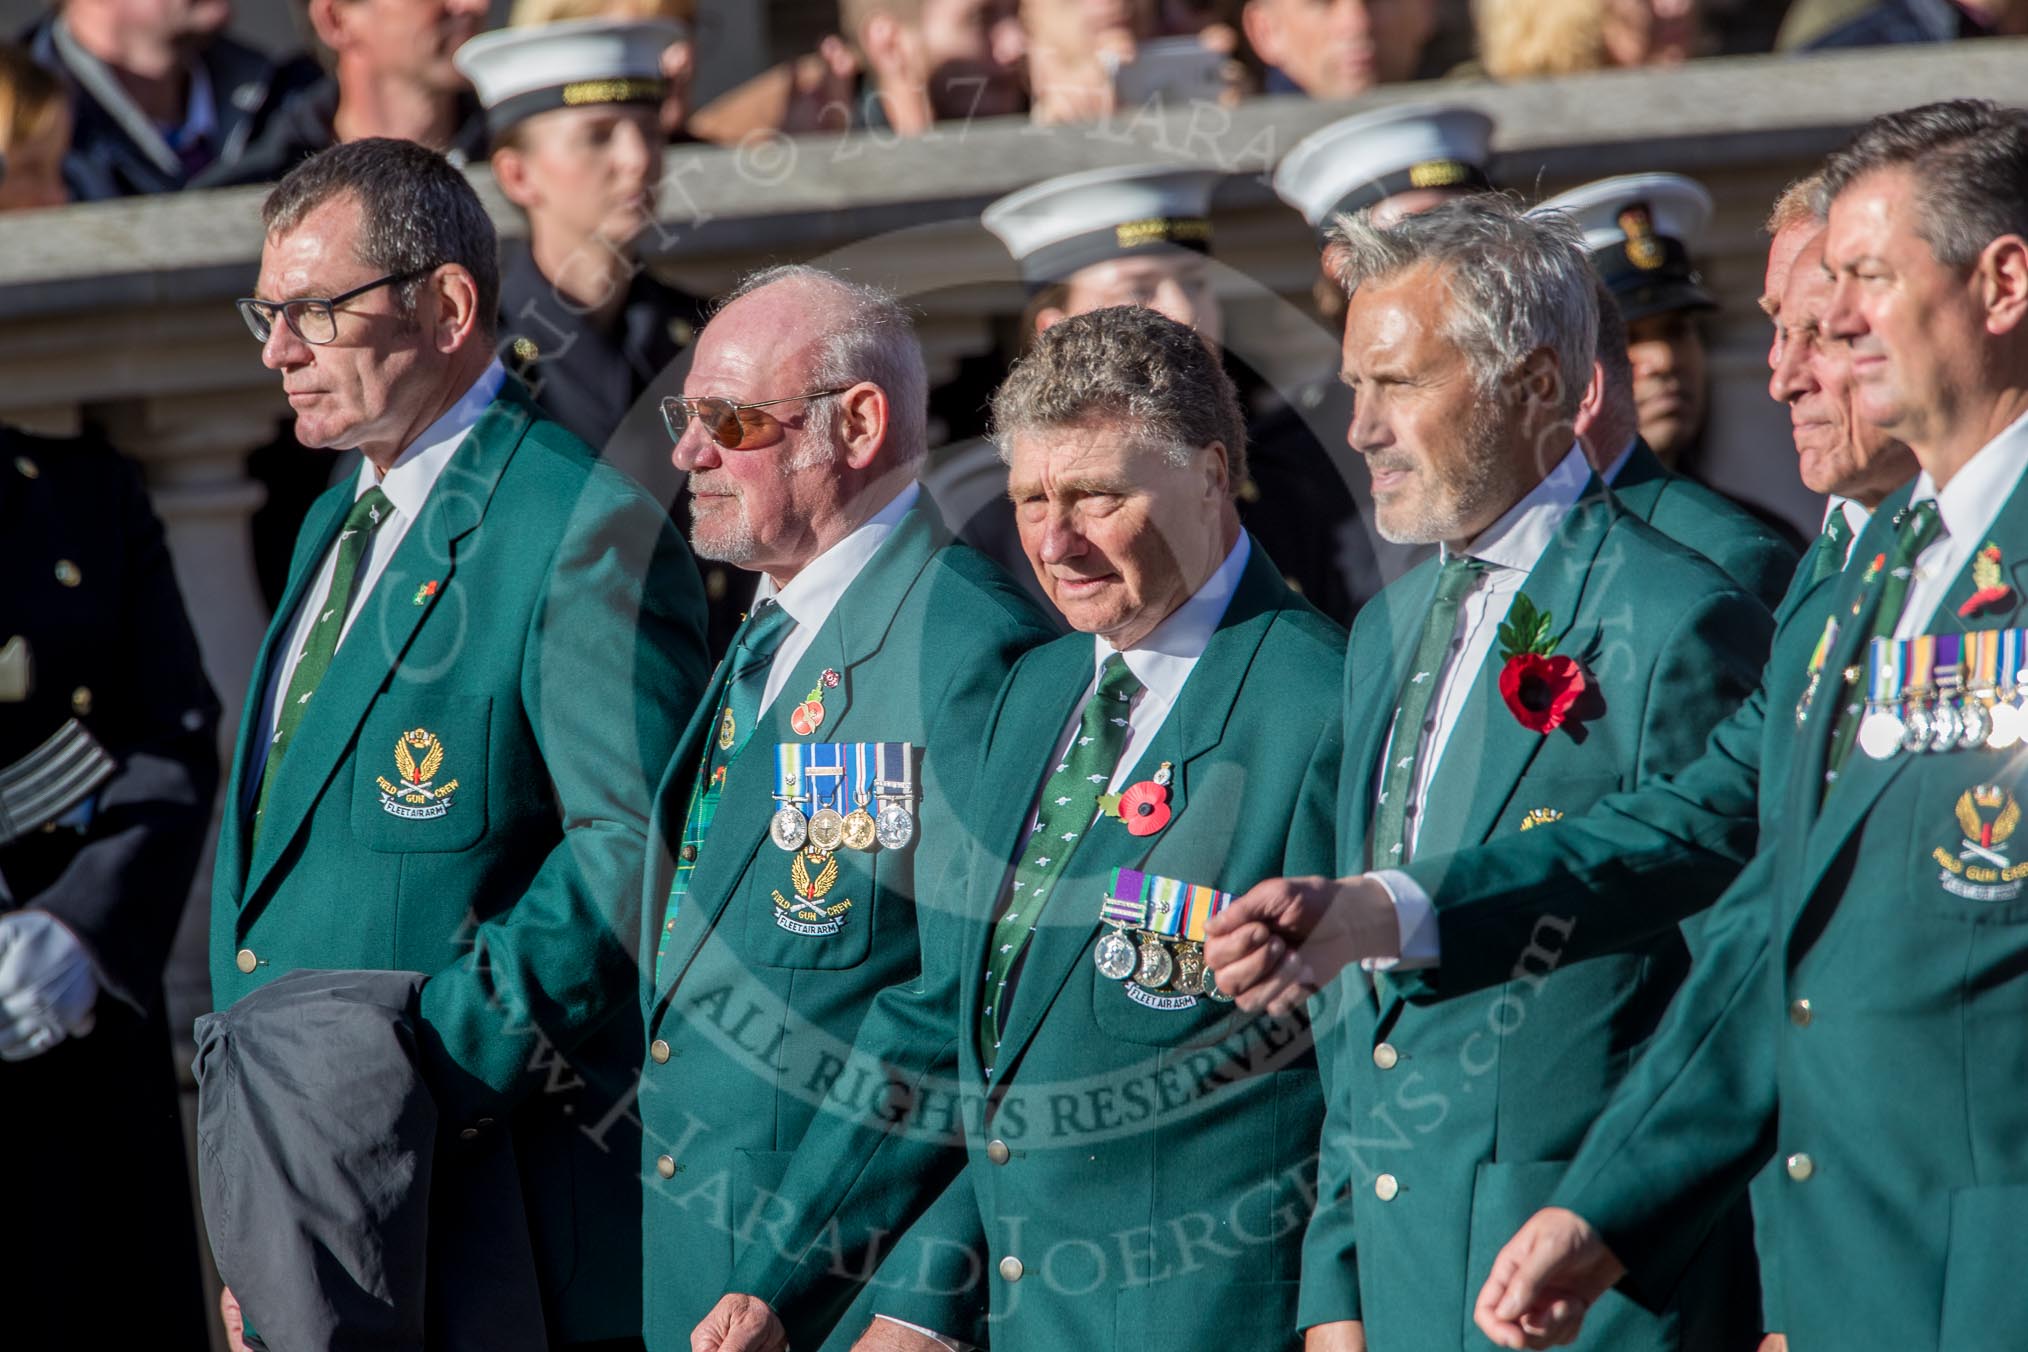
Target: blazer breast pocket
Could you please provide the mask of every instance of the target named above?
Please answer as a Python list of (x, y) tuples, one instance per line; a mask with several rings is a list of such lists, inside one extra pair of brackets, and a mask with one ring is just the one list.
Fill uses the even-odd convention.
[(382, 700), (368, 712), (352, 757), (351, 824), (354, 837), (369, 850), (394, 853), (437, 853), (463, 851), (478, 843), (486, 834), (490, 699), (482, 696), (433, 695), (426, 700), (414, 698)]
[[(2023, 830), (2023, 805), (2028, 799), (2028, 761), (2019, 753), (2005, 754), (1981, 750), (1923, 756), (1920, 764), (1902, 767), (1901, 778), (1887, 793), (1907, 801), (1909, 893), (1923, 908), (1946, 917), (1978, 924), (2017, 924), (2028, 920), (2028, 831)], [(1906, 798), (1910, 786), (1914, 791), (1912, 803)]]
[(1149, 989), (1131, 980), (1112, 979), (1097, 968), (1089, 946), (1080, 961), (1091, 979), (1093, 1016), (1099, 1030), (1109, 1038), (1145, 1046), (1186, 1048), (1214, 1044), (1237, 1029), (1241, 1020), (1235, 1005), (1200, 995), (1185, 995), (1170, 989)]
[(856, 967), (868, 958), (876, 915), (876, 899), (880, 876), (888, 866), (881, 858), (885, 851), (866, 852), (844, 849), (821, 855), (806, 850), (782, 851), (770, 841), (761, 843), (732, 902), (742, 910), (742, 957), (758, 966), (787, 969), (836, 970)]

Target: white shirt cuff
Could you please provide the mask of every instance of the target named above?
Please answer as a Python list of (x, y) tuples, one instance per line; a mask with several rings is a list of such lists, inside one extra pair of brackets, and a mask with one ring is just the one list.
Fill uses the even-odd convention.
[(875, 1313), (874, 1318), (912, 1331), (930, 1339), (951, 1352), (973, 1352), (973, 1345), (953, 1339), (934, 1330), (886, 1315)]
[(1431, 898), (1409, 875), (1399, 870), (1379, 870), (1369, 875), (1381, 884), (1394, 904), (1399, 931), (1399, 959), (1363, 959), (1360, 964), (1368, 973), (1421, 969), (1440, 965), (1438, 928)]

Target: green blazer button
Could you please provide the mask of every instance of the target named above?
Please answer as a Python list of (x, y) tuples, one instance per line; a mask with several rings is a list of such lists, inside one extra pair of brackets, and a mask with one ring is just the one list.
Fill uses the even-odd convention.
[(1004, 1141), (996, 1139), (989, 1142), (986, 1147), (986, 1154), (990, 1161), (997, 1165), (1003, 1165), (1007, 1163), (1012, 1155), (1010, 1149)]
[(1398, 1196), (1400, 1189), (1398, 1179), (1390, 1173), (1382, 1173), (1375, 1179), (1374, 1192), (1381, 1202), (1390, 1202)]
[(1372, 1054), (1374, 1065), (1383, 1071), (1395, 1068), (1400, 1059), (1398, 1051), (1390, 1043), (1382, 1042), (1374, 1047)]
[(664, 1179), (672, 1179), (676, 1172), (676, 1163), (671, 1156), (665, 1154), (658, 1157), (656, 1163), (656, 1170), (659, 1176)]
[(1789, 1015), (1793, 1024), (1799, 1027), (1806, 1027), (1810, 1025), (1813, 1015), (1811, 1003), (1806, 997), (1792, 1002), (1789, 1007)]
[(652, 1060), (658, 1064), (665, 1064), (671, 1059), (671, 1048), (665, 1040), (657, 1039), (651, 1043), (649, 1051)]
[(1021, 1260), (1011, 1255), (1002, 1258), (998, 1265), (999, 1274), (1006, 1282), (1016, 1282), (1022, 1277), (1024, 1269)]
[(1786, 1170), (1791, 1179), (1798, 1182), (1806, 1181), (1814, 1175), (1814, 1162), (1808, 1154), (1799, 1152), (1790, 1155), (1786, 1161)]
[(238, 971), (244, 974), (252, 974), (258, 965), (259, 961), (255, 953), (249, 948), (243, 948), (236, 953), (235, 963)]

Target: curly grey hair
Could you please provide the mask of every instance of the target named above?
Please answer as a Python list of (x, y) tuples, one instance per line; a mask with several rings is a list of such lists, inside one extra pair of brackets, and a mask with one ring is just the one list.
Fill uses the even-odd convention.
[(1246, 474), (1246, 431), (1235, 388), (1219, 362), (1195, 331), (1150, 309), (1117, 305), (1061, 320), (1039, 336), (1031, 350), (1016, 363), (992, 400), (992, 436), (1003, 462), (1010, 458), (1013, 437), (1025, 432), (1061, 428), (1099, 419), (1121, 423), (1140, 446), (1164, 454), (1173, 465), (1187, 465), (1196, 452), (1214, 442), (1222, 443), (1227, 453), (1228, 491), (1235, 493)]
[(1367, 213), (1338, 217), (1329, 234), (1333, 246), (1327, 255), (1333, 278), (1350, 296), (1358, 287), (1427, 264), (1443, 269), (1452, 291), (1443, 333), (1466, 352), (1481, 394), (1490, 394), (1533, 350), (1546, 349), (1555, 357), (1562, 380), (1560, 412), (1574, 414), (1587, 387), (1596, 345), (1598, 318), (1594, 278), (1577, 224), (1561, 212), (1526, 213), (1514, 198), (1503, 194), (1477, 194), (1444, 203), (1385, 227), (1374, 225)]

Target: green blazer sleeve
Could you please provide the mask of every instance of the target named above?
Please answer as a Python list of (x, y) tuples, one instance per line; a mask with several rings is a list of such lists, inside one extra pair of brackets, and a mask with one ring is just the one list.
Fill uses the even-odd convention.
[(1577, 917), (1563, 948), (1565, 962), (1618, 951), (1673, 926), (1706, 906), (1742, 868), (1754, 849), (1766, 695), (1758, 690), (1773, 621), (1738, 595), (1714, 595), (1686, 613), (1662, 643), (1663, 657), (1652, 672), (1638, 757), (1639, 787), (1604, 799), (1588, 814), (1449, 855), (1413, 861), (1406, 870), (1436, 904), (1441, 966), (1400, 982), (1411, 995), (1458, 995), (1504, 982), (1537, 937), (1535, 931), (1549, 901)]
[(565, 828), (518, 902), (476, 927), (469, 954), (431, 976), (422, 992), (421, 1010), (432, 1040), (434, 1090), (450, 1096), (447, 1121), (504, 1108), (544, 1081), (537, 1068), (552, 1050), (567, 1052), (616, 1010), (633, 1008), (637, 985), (638, 912), (650, 793), (704, 684), (703, 599), (694, 563), (662, 510), (616, 477), (592, 477), (547, 567), (547, 590), (528, 620), (520, 677), (523, 706)]
[(1630, 1272), (1622, 1284), (1642, 1303), (1661, 1302), (1672, 1292), (1708, 1234), (1773, 1152), (1777, 1103), (1773, 1005), (1779, 1004), (1779, 974), (1771, 938), (1776, 851), (1763, 851), (1711, 911), (1706, 944), (1661, 1026), (1590, 1132), (1552, 1200), (1590, 1220)]

